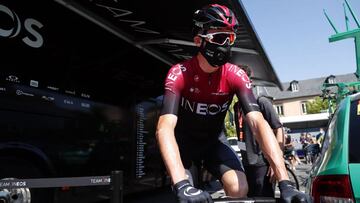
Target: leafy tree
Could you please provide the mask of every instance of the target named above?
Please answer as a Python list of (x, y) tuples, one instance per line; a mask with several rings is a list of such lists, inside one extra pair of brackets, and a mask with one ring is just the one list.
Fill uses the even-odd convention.
[(310, 114), (314, 114), (323, 112), (328, 110), (329, 104), (327, 99), (324, 100), (318, 96), (319, 97), (315, 97), (315, 99), (306, 103), (307, 113)]
[(228, 110), (224, 121), (225, 131), (227, 137), (236, 137), (236, 130), (234, 118), (234, 111), (233, 109), (234, 105), (238, 100), (236, 96), (235, 95), (230, 105)]

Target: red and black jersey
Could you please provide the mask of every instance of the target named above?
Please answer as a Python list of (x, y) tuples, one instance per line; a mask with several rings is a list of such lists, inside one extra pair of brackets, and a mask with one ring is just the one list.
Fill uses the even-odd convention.
[(228, 63), (222, 66), (216, 71), (212, 73), (206, 73), (200, 67), (197, 58), (195, 57), (183, 62), (172, 66), (167, 75), (165, 82), (165, 91), (162, 110), (161, 114), (173, 114), (178, 116), (176, 131), (201, 137), (208, 136), (211, 134), (218, 134), (223, 128), (224, 118), (231, 102), (234, 94), (236, 94), (243, 109), (245, 114), (253, 110), (259, 111), (259, 109), (251, 88), (251, 83), (244, 70), (235, 65)]

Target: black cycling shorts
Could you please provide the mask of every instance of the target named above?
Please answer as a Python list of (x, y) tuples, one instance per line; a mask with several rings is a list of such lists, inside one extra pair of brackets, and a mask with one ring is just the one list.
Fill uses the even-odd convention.
[[(223, 174), (231, 169), (244, 172), (244, 169), (241, 161), (237, 154), (230, 145), (227, 140), (224, 134), (222, 132), (218, 139), (214, 141), (203, 139), (203, 141), (198, 141), (189, 139), (178, 134), (176, 135), (182, 161), (185, 168), (189, 170), (192, 164), (199, 164), (203, 160), (204, 167), (214, 176), (220, 180)], [(182, 140), (181, 138), (186, 138)]]

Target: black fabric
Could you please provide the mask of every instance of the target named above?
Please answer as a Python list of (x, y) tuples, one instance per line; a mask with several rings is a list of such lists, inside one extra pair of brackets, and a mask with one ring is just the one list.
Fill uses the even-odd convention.
[(267, 171), (269, 170), (269, 166), (244, 166), (249, 189), (248, 193), (248, 197), (274, 197), (274, 188), (272, 183), (270, 183), (270, 178), (271, 177), (267, 176)]
[(189, 180), (183, 180), (177, 183), (173, 186), (173, 190), (175, 194), (177, 197), (179, 203), (212, 203), (213, 201), (209, 193), (193, 187), (190, 183)]
[(290, 144), (292, 141), (291, 135), (290, 134), (286, 134), (288, 135), (285, 137), (285, 144)]
[(206, 59), (211, 66), (216, 67), (221, 66), (228, 62), (231, 56), (231, 48), (229, 44), (222, 45), (224, 46), (214, 44), (206, 41), (204, 46), (201, 46), (200, 51), (201, 53)]
[[(264, 157), (260, 148), (260, 147), (256, 141), (255, 137), (252, 134), (250, 127), (245, 122), (244, 125), (245, 142), (246, 148), (246, 152), (242, 151), (243, 163), (245, 165), (252, 165), (261, 166), (268, 165), (267, 161)], [(260, 110), (263, 115), (265, 119), (269, 124), (272, 129), (282, 128), (282, 125), (277, 114), (274, 109), (271, 101), (266, 97), (259, 97), (257, 100)]]
[[(290, 146), (285, 146), (284, 153), (284, 154), (286, 157), (289, 156), (294, 156), (295, 154), (295, 147), (292, 145), (288, 145)], [(292, 141), (291, 135), (289, 134), (287, 134), (285, 138), (285, 145), (287, 145), (291, 143)]]
[(269, 124), (272, 129), (275, 129), (280, 128), (283, 126), (275, 110), (271, 101), (266, 97), (265, 97), (261, 96), (263, 97), (258, 97), (257, 101), (261, 111), (265, 119)]
[(260, 111), (259, 105), (257, 104), (256, 99), (255, 100), (253, 93), (251, 96), (244, 94), (243, 95), (240, 91), (242, 90), (237, 90), (236, 96), (237, 96), (241, 105), (240, 106), (242, 107), (242, 111), (244, 114), (245, 115), (250, 112), (253, 111)]
[(227, 140), (223, 131), (221, 133), (216, 141), (206, 140), (202, 139), (202, 141), (198, 140), (184, 139), (185, 137), (182, 133), (178, 132), (176, 134), (177, 141), (179, 148), (183, 165), (186, 169), (190, 169), (193, 163), (199, 164), (202, 160), (206, 169), (214, 176), (219, 179), (221, 179), (222, 175), (227, 171), (232, 169), (245, 172), (242, 163), (237, 154), (230, 145)]
[(280, 199), (282, 203), (310, 203), (312, 202), (310, 197), (309, 195), (299, 191), (295, 188), (293, 183), (291, 181), (287, 180), (284, 180), (279, 182), (280, 198)]
[(168, 114), (172, 114), (176, 115), (178, 114), (179, 100), (180, 100), (179, 95), (170, 91), (165, 91), (165, 96), (164, 94), (162, 106), (161, 113), (160, 115)]

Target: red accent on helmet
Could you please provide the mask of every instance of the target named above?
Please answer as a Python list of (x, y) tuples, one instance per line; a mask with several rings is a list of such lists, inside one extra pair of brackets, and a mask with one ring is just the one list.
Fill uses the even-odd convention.
[(194, 24), (199, 28), (206, 30), (226, 27), (231, 29), (235, 32), (238, 26), (238, 22), (235, 15), (232, 10), (231, 10), (227, 7), (223, 5), (215, 4), (210, 4), (195, 12), (194, 17)]

